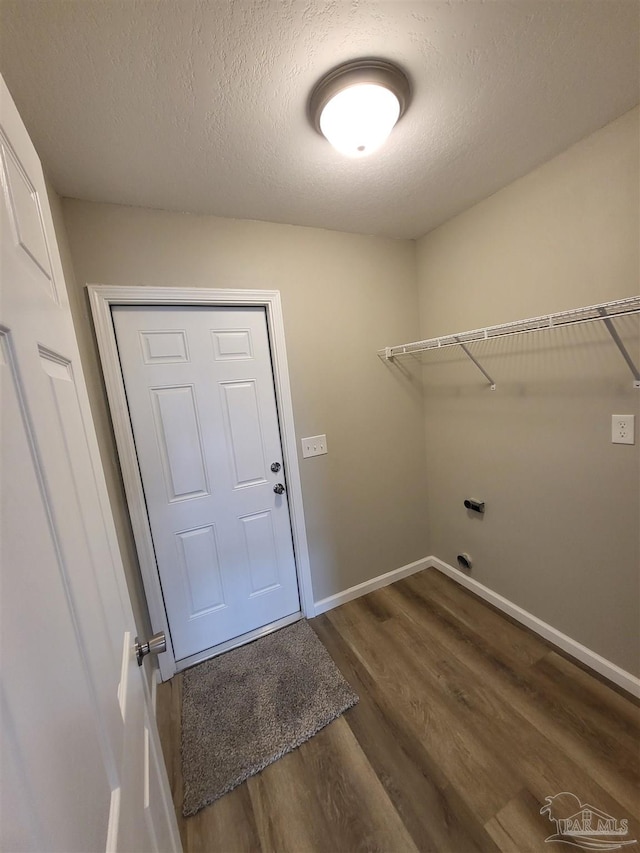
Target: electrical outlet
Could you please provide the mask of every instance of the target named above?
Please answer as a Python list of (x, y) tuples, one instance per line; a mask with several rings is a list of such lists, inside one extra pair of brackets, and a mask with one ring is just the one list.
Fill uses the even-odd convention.
[(612, 443), (627, 444), (633, 445), (635, 442), (635, 415), (618, 415), (614, 414), (612, 417)]
[(304, 458), (325, 454), (327, 453), (327, 444), (326, 435), (320, 435), (301, 439), (302, 450), (302, 454)]

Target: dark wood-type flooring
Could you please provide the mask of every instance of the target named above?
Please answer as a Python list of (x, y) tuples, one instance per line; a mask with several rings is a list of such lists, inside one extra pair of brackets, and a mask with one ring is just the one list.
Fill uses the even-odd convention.
[[(180, 762), (181, 675), (159, 687), (158, 719), (185, 852), (203, 851), (285, 853), (357, 851), (448, 851), (452, 853), (580, 850), (544, 840), (555, 832), (555, 824), (539, 812), (546, 798), (565, 791), (617, 818), (629, 819), (629, 833), (622, 840), (640, 839), (639, 745), (640, 713), (636, 703), (554, 651), (551, 645), (511, 621), (432, 568), (342, 606), (309, 622), (361, 698), (358, 705), (297, 749), (193, 817), (181, 818), (182, 784)], [(623, 849), (640, 852), (640, 843)]]

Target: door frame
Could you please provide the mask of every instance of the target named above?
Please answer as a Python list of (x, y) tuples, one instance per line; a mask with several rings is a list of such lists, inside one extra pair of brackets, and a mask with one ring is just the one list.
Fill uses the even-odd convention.
[(292, 404), (280, 293), (276, 290), (249, 290), (132, 286), (114, 286), (91, 284), (87, 287), (126, 496), (153, 631), (164, 631), (167, 637), (167, 652), (158, 658), (162, 680), (167, 680), (176, 673), (177, 667), (162, 592), (126, 396), (112, 315), (112, 307), (131, 305), (158, 306), (241, 307), (260, 307), (265, 309), (280, 429), (296, 568), (302, 613), (313, 618), (315, 612)]

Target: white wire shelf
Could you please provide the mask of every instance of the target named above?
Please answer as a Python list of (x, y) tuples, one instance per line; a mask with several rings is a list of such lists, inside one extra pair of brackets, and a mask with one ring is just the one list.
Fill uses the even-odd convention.
[(467, 344), (503, 337), (565, 327), (588, 322), (603, 321), (606, 327), (634, 376), (634, 387), (640, 388), (640, 373), (617, 333), (613, 320), (620, 317), (640, 313), (640, 296), (628, 298), (517, 321), (410, 343), (387, 347), (377, 352), (385, 361), (408, 355), (413, 355), (431, 350), (454, 346), (460, 347), (489, 381), (492, 389), (495, 390), (495, 383), (468, 349)]

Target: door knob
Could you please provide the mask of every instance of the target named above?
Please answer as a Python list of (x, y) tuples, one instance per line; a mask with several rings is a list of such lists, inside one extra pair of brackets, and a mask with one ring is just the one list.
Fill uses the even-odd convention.
[(136, 637), (135, 644), (136, 657), (139, 666), (142, 666), (143, 659), (148, 653), (159, 654), (165, 652), (167, 647), (165, 632), (160, 632), (153, 635), (147, 642), (141, 643), (138, 637)]
[(275, 462), (271, 464), (270, 468), (272, 472), (277, 473), (279, 472), (281, 468), (281, 464), (279, 462)]
[(279, 483), (275, 485), (273, 490), (276, 494), (280, 495), (284, 493), (285, 489), (284, 485), (280, 483)]

